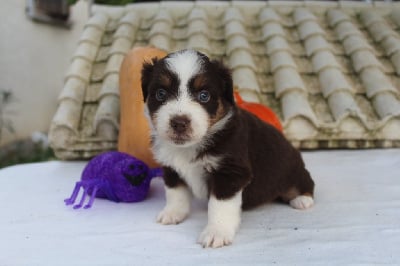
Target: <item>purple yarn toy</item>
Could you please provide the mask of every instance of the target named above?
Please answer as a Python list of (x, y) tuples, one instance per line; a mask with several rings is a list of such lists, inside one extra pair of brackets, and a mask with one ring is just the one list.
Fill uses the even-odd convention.
[(90, 208), (94, 201), (95, 197), (108, 199), (117, 202), (138, 202), (144, 200), (148, 193), (150, 184), (153, 177), (162, 176), (162, 172), (160, 168), (151, 169), (142, 161), (128, 154), (115, 151), (103, 153), (93, 158), (87, 165), (82, 172), (81, 181), (77, 181), (71, 197), (65, 200), (66, 205), (70, 205), (74, 204), (81, 187), (83, 188), (83, 194), (79, 203), (72, 208), (76, 209), (81, 208), (84, 203), (87, 196), (90, 196), (89, 202), (83, 207), (86, 209)]

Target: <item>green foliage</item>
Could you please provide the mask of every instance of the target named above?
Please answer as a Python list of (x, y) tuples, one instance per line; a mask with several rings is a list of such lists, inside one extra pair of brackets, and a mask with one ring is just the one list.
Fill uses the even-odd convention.
[(26, 140), (22, 140), (11, 143), (0, 148), (0, 168), (13, 165), (25, 163), (29, 163), (47, 161), (55, 159), (55, 156), (51, 148), (47, 147), (43, 147), (43, 143), (35, 143), (28, 139)]
[[(135, 0), (95, 0), (94, 3), (96, 4), (113, 5), (124, 5), (135, 2)], [(67, 0), (68, 4), (71, 5), (75, 4), (78, 0)]]
[(75, 4), (78, 0), (67, 0), (67, 2), (70, 6), (71, 5)]
[(2, 138), (2, 134), (4, 130), (8, 131), (10, 133), (15, 133), (15, 131), (12, 125), (12, 123), (11, 119), (7, 116), (6, 109), (10, 103), (11, 103), (15, 100), (12, 92), (8, 90), (0, 90), (0, 142)]
[(135, 0), (95, 0), (96, 5), (97, 4), (114, 5), (124, 5), (135, 2)]

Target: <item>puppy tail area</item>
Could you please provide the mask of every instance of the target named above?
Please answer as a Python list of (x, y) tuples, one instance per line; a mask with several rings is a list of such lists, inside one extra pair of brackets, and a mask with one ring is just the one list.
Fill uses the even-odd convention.
[(285, 202), (295, 209), (304, 210), (310, 208), (314, 205), (314, 201), (313, 196), (311, 193), (307, 193), (301, 194), (298, 189), (293, 187), (287, 192), (283, 194), (280, 198)]
[(306, 175), (305, 178), (301, 179), (300, 180), (304, 181), (300, 184), (292, 187), (280, 196), (281, 199), (285, 202), (289, 203), (289, 205), (295, 209), (304, 210), (310, 208), (314, 205), (314, 199), (313, 195), (314, 187), (314, 183), (306, 170), (307, 177)]

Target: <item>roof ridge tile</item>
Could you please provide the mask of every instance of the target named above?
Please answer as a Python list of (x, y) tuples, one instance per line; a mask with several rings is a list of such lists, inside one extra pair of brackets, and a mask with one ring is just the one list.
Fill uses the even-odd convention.
[(242, 99), (247, 102), (260, 103), (261, 103), (259, 94), (256, 91), (247, 89), (237, 89)]
[(395, 52), (395, 53), (390, 56), (392, 57), (390, 57), (395, 69), (398, 76), (400, 76), (400, 51), (399, 51)]
[[(400, 122), (400, 102), (398, 98), (394, 93), (389, 91), (385, 91), (374, 96), (372, 100), (372, 101), (374, 108), (381, 119), (382, 120), (386, 121), (391, 118), (396, 117), (399, 121), (397, 122)], [(398, 130), (397, 135), (399, 131)]]
[(103, 81), (101, 88), (97, 96), (97, 100), (102, 100), (100, 99), (106, 96), (109, 95), (119, 96), (119, 74), (117, 73), (112, 73), (108, 75), (107, 75)]
[(304, 43), (305, 49), (307, 53), (307, 56), (311, 57), (316, 53), (320, 51), (331, 51), (332, 49), (324, 37), (320, 35), (313, 35), (305, 40)]
[(317, 19), (315, 15), (306, 8), (302, 7), (300, 8), (296, 8), (292, 14), (293, 18), (295, 24), (301, 24), (304, 22), (312, 21), (316, 21)]
[(395, 95), (399, 96), (398, 92), (391, 82), (387, 78), (382, 71), (378, 68), (373, 67), (370, 67), (363, 69), (360, 74), (360, 77), (362, 82), (366, 89), (366, 94), (368, 98), (372, 98), (379, 94), (383, 92), (387, 92), (392, 93)]
[(376, 67), (374, 68), (380, 69), (381, 72), (384, 72), (384, 68), (382, 64), (378, 60), (370, 50), (355, 50), (350, 56), (351, 59), (353, 64), (354, 70), (358, 73), (362, 72), (365, 68)]
[(238, 22), (240, 21), (232, 20), (234, 21), (230, 21), (225, 24), (225, 38), (228, 39), (233, 35), (238, 35), (247, 36), (247, 34), (245, 28), (242, 23)]
[(268, 22), (262, 26), (261, 31), (262, 41), (267, 41), (271, 38), (277, 36), (282, 36), (284, 39), (286, 36), (286, 34), (282, 26), (279, 24), (275, 22)]
[(343, 74), (339, 69), (335, 68), (326, 68), (318, 72), (318, 74), (319, 82), (321, 86), (321, 90), (324, 97), (325, 98), (329, 98), (329, 96), (333, 93), (340, 91), (352, 91), (352, 89), (350, 85)]
[[(377, 129), (375, 134), (378, 139), (383, 139), (383, 140), (387, 139), (388, 141), (393, 140), (398, 141), (398, 132), (400, 132), (400, 118), (399, 114), (394, 116), (387, 116), (385, 120), (383, 121), (382, 122), (379, 129)], [(387, 145), (387, 147), (391, 147), (391, 145)]]
[(102, 31), (104, 31), (106, 28), (107, 24), (109, 20), (109, 16), (104, 13), (97, 13), (92, 16), (91, 16), (87, 22), (84, 27), (95, 27)]
[(114, 95), (108, 95), (101, 98), (99, 102), (98, 109), (97, 109), (93, 123), (93, 127), (96, 133), (96, 135), (106, 140), (115, 140), (118, 135), (119, 123), (118, 119), (119, 115), (119, 97)]
[(398, 9), (393, 9), (390, 15), (390, 17), (395, 23), (399, 28), (400, 26), (400, 8), (396, 8)]
[(187, 18), (188, 21), (193, 20), (199, 20), (197, 19), (203, 20), (207, 20), (208, 16), (206, 12), (201, 8), (196, 6), (196, 7), (192, 9)]
[(232, 21), (238, 21), (242, 23), (245, 23), (245, 20), (242, 14), (238, 8), (236, 7), (230, 6), (232, 7), (227, 8), (222, 19), (222, 21), (224, 24), (228, 23)]
[(99, 46), (94, 44), (93, 42), (80, 42), (77, 47), (75, 52), (72, 58), (76, 58), (79, 57), (86, 60), (90, 62), (93, 62), (96, 58)]
[(257, 93), (261, 92), (258, 84), (256, 76), (253, 70), (247, 67), (241, 67), (233, 70), (232, 73), (233, 83), (240, 89), (246, 89), (256, 91)]
[(191, 35), (188, 40), (187, 48), (188, 47), (195, 49), (208, 55), (209, 55), (212, 50), (211, 46), (210, 45), (209, 38), (205, 34), (201, 34), (199, 33), (197, 34)]
[(284, 119), (284, 123), (285, 133), (288, 137), (299, 140), (300, 139), (306, 139), (314, 137), (319, 133), (317, 131), (319, 123), (313, 111), (310, 106), (305, 94), (298, 91), (293, 91), (293, 92), (284, 94), (281, 100), (282, 104), (282, 112)]
[(251, 51), (251, 47), (248, 41), (245, 36), (241, 35), (232, 35), (226, 43), (227, 48), (226, 49), (226, 53), (229, 54), (233, 53), (236, 49), (244, 49), (250, 51)]
[(133, 10), (128, 12), (122, 17), (121, 18), (118, 23), (120, 27), (123, 24), (127, 24), (131, 26), (132, 27), (138, 27), (138, 25), (140, 22), (140, 15), (135, 11)]
[(78, 137), (78, 128), (81, 115), (82, 105), (77, 103), (76, 101), (65, 99), (60, 102), (56, 112), (51, 123), (50, 130), (50, 134), (53, 136), (50, 138), (50, 142), (53, 148), (63, 148), (67, 147), (76, 141)]
[(310, 20), (302, 22), (298, 28), (299, 35), (300, 39), (304, 41), (306, 39), (316, 35), (325, 35), (325, 33), (324, 31), (316, 21), (311, 21)]
[(105, 68), (104, 72), (104, 76), (106, 76), (112, 73), (117, 73), (118, 75), (120, 67), (124, 58), (125, 54), (121, 53), (115, 53), (110, 56)]
[[(400, 51), (400, 39), (392, 36), (389, 36), (382, 41), (382, 46), (384, 49), (386, 53), (386, 55), (390, 57), (395, 53)], [(395, 60), (391, 59), (392, 63), (394, 63)]]
[(252, 56), (247, 49), (234, 49), (229, 55), (229, 65), (233, 72), (234, 70), (238, 68), (243, 67), (248, 67), (254, 71), (258, 70), (255, 64)]
[[(292, 56), (288, 51), (284, 50), (282, 51), (277, 51), (273, 53), (270, 57), (271, 71), (274, 73), (281, 68), (285, 68), (289, 67), (294, 69), (297, 70), (297, 65), (294, 60)], [(267, 46), (268, 47), (269, 46), (269, 42), (268, 41)]]
[(350, 17), (341, 11), (337, 9), (331, 9), (326, 12), (326, 16), (328, 21), (328, 24), (333, 28), (335, 28), (337, 25), (338, 24), (345, 21), (351, 21)]
[(120, 24), (113, 36), (114, 40), (118, 38), (124, 38), (132, 42), (135, 40), (137, 31), (137, 28), (131, 25), (132, 24), (127, 24), (123, 23), (125, 24)]
[(361, 36), (355, 35), (354, 36), (350, 36), (346, 37), (343, 41), (343, 45), (347, 55), (351, 56), (352, 55), (356, 52), (360, 51), (361, 50), (369, 50), (372, 56), (374, 50), (373, 49), (365, 40), (366, 39), (361, 38)]
[(333, 26), (335, 33), (340, 41), (342, 41), (349, 37), (356, 36), (362, 36), (362, 33), (355, 27), (354, 26), (351, 21), (342, 21)]
[(208, 33), (209, 31), (207, 22), (205, 20), (195, 19), (197, 20), (193, 20), (189, 21), (187, 29), (186, 36), (189, 37), (195, 34), (199, 34), (208, 35)]
[[(349, 115), (354, 116), (361, 120), (364, 126), (367, 126), (366, 119), (359, 108), (355, 101), (353, 96), (350, 91), (346, 90), (339, 90), (341, 91), (336, 91), (329, 95), (328, 100), (328, 104), (335, 119), (335, 121), (339, 122)], [(364, 130), (365, 133), (365, 127)]]
[(261, 25), (271, 22), (281, 23), (281, 17), (277, 14), (273, 8), (263, 8), (260, 13), (259, 16), (259, 22)]
[(267, 48), (267, 54), (270, 55), (276, 53), (276, 52), (285, 51), (289, 53), (293, 52), (292, 51), (291, 47), (288, 44), (286, 40), (281, 36), (275, 36), (271, 38), (270, 38), (267, 43), (268, 43)]
[(113, 42), (109, 51), (109, 56), (111, 56), (115, 54), (123, 54), (123, 55), (127, 54), (129, 50), (130, 50), (132, 45), (132, 41), (123, 37), (117, 37)]
[(83, 31), (83, 32), (79, 40), (79, 44), (81, 42), (90, 42), (95, 45), (98, 46), (100, 46), (101, 40), (104, 33), (104, 31), (96, 27), (86, 27)]
[(104, 7), (92, 9), (94, 16), (90, 18), (84, 27), (59, 97), (58, 108), (50, 128), (50, 140), (57, 156), (65, 158), (80, 158), (95, 155), (100, 152), (116, 148), (118, 128), (119, 104), (118, 75), (121, 59), (131, 47), (147, 45), (159, 48), (169, 52), (189, 47), (226, 62), (232, 70), (233, 81), (245, 101), (271, 104), (283, 122), (285, 135), (299, 148), (338, 147), (354, 148), (377, 147), (400, 147), (400, 91), (397, 87), (400, 83), (400, 13), (399, 4), (383, 5), (341, 2), (328, 4), (308, 1), (284, 2), (280, 1), (256, 2), (220, 2), (197, 1), (188, 3), (175, 2), (135, 4), (117, 8)]
[(366, 28), (368, 28), (373, 24), (377, 22), (382, 22), (382, 18), (375, 12), (372, 12), (371, 10), (363, 9), (365, 10), (361, 10), (359, 14), (360, 20), (362, 21)]
[(87, 84), (83, 81), (82, 80), (77, 78), (72, 77), (67, 79), (61, 92), (58, 98), (59, 103), (60, 102), (66, 99), (69, 99), (75, 101), (79, 104), (81, 105), (83, 103), (85, 95), (85, 91)]
[(165, 21), (158, 21), (153, 24), (147, 36), (149, 44), (153, 46), (162, 50), (169, 51), (170, 49), (170, 37), (172, 34), (172, 27), (170, 23), (166, 23)]
[(75, 77), (81, 79), (86, 84), (90, 81), (90, 77), (92, 69), (92, 67), (91, 62), (85, 59), (78, 57), (73, 58), (73, 59), (67, 72), (65, 80), (66, 80), (71, 77)]
[[(289, 92), (295, 91), (299, 91), (303, 93), (304, 94), (306, 94), (306, 88), (303, 82), (303, 81), (298, 73), (294, 68), (290, 67), (284, 67), (280, 68), (274, 72), (274, 78), (275, 94), (276, 98), (280, 98), (284, 95)], [(292, 78), (287, 78), (290, 77)]]

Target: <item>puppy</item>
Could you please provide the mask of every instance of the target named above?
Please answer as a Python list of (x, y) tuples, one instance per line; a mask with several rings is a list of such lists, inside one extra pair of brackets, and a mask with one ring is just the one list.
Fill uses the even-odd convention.
[(259, 120), (256, 116), (237, 107), (234, 102), (232, 78), (229, 70), (218, 61), (212, 61), (205, 55), (192, 50), (184, 50), (170, 54), (161, 60), (154, 59), (149, 63), (145, 62), (142, 71), (142, 84), (146, 113), (150, 122), (152, 138), (152, 149), (156, 160), (163, 166), (166, 195), (166, 206), (158, 216), (157, 221), (162, 224), (179, 224), (189, 215), (192, 195), (197, 198), (208, 199), (208, 223), (198, 240), (202, 246), (215, 248), (231, 244), (240, 223), (242, 209), (248, 209), (273, 200), (281, 199), (297, 209), (305, 209), (313, 206), (313, 197), (314, 183), (305, 167), (300, 154), (277, 129)]

